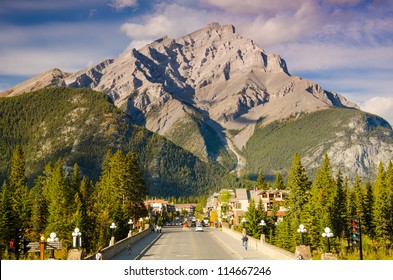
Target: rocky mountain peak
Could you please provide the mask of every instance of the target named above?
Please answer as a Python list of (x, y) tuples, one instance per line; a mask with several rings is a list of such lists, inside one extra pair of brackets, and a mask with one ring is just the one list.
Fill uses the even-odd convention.
[(29, 81), (34, 87), (22, 84), (13, 88), (11, 93), (23, 92), (40, 87), (59, 85), (71, 87), (85, 87), (106, 93), (111, 97), (115, 105), (123, 109), (134, 118), (135, 122), (168, 138), (175, 143), (204, 159), (217, 158), (219, 147), (232, 151), (238, 156), (238, 163), (244, 162), (238, 152), (244, 147), (254, 132), (256, 124), (267, 125), (275, 121), (293, 119), (300, 115), (333, 107), (352, 108), (358, 109), (357, 105), (348, 101), (339, 94), (322, 89), (318, 84), (289, 74), (285, 60), (277, 54), (268, 54), (250, 38), (246, 38), (237, 33), (233, 25), (221, 25), (215, 21), (191, 33), (175, 39), (164, 36), (139, 49), (127, 50), (116, 58), (106, 60), (96, 65), (72, 74), (66, 74), (55, 68)]

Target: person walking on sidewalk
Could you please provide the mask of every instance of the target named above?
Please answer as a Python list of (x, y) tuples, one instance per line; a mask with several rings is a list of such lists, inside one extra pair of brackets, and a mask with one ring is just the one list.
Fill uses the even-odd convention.
[(246, 234), (242, 237), (241, 241), (242, 239), (242, 244), (245, 250), (247, 250), (248, 240), (247, 234)]

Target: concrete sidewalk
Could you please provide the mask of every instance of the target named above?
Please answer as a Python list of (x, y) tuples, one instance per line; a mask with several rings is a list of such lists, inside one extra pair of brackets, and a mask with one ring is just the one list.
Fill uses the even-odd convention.
[(237, 239), (223, 232), (219, 229), (213, 228), (213, 229), (209, 231), (209, 234), (213, 235), (213, 237), (217, 239), (217, 240), (221, 245), (226, 247), (227, 249), (232, 251), (239, 256), (239, 259), (246, 260), (273, 260), (273, 258), (266, 254), (253, 248), (249, 248), (246, 250), (243, 248), (241, 239), (237, 240)]

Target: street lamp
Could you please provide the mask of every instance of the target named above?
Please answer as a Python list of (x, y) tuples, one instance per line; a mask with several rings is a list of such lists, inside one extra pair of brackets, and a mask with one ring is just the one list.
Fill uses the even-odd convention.
[[(52, 232), (50, 235), (50, 236), (47, 240), (47, 242), (59, 242), (59, 240), (56, 236), (56, 233)], [(55, 247), (51, 246), (51, 254), (50, 259), (55, 259), (54, 252), (54, 248)]]
[(267, 225), (266, 224), (264, 220), (262, 219), (260, 223), (260, 224), (262, 228), (262, 234), (264, 234), (263, 227)]
[(307, 231), (302, 223), (301, 225), (300, 223), (298, 230), (297, 228), (297, 232), (301, 234), (301, 245), (304, 245), (304, 233), (308, 232)]
[(73, 233), (72, 231), (73, 241), (73, 247), (77, 249), (82, 246), (81, 237), (82, 233), (80, 232), (79, 228), (75, 228), (74, 231)]
[(324, 233), (322, 233), (322, 236), (327, 238), (327, 246), (326, 253), (330, 253), (330, 242), (329, 240), (332, 236), (333, 238), (333, 233), (331, 231), (329, 227), (327, 227), (324, 229)]
[(242, 223), (243, 230), (242, 231), (243, 236), (247, 235), (246, 234), (245, 223), (247, 221), (245, 217), (243, 217), (241, 221)]
[(116, 227), (115, 223), (113, 221), (111, 225), (110, 224), (111, 233), (111, 237), (110, 246), (114, 245), (115, 243), (114, 231)]
[(131, 218), (130, 218), (128, 222), (128, 223), (130, 226), (129, 236), (133, 236), (132, 235), (133, 222)]

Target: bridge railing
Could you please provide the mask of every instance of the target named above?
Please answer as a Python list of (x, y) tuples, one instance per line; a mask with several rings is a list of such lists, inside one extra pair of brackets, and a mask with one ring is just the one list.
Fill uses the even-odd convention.
[[(267, 254), (273, 258), (279, 260), (296, 260), (298, 259), (294, 253), (290, 252), (278, 247), (267, 243), (262, 240), (259, 240), (252, 237), (248, 236), (248, 246), (249, 248), (253, 248), (264, 253), (265, 254)], [(222, 231), (227, 234), (239, 240), (239, 244), (241, 241), (242, 235), (243, 234), (239, 232), (234, 230), (235, 229), (229, 228), (228, 224), (223, 223), (222, 226)]]
[[(112, 258), (114, 256), (118, 254), (125, 249), (126, 249), (129, 244), (133, 244), (145, 237), (150, 233), (151, 233), (151, 230), (147, 228), (141, 232), (135, 234), (130, 237), (127, 237), (115, 243), (114, 245), (106, 247), (101, 250), (102, 258), (104, 260), (108, 260)], [(96, 253), (93, 254), (88, 256), (83, 259), (85, 260), (95, 260), (96, 258)]]

